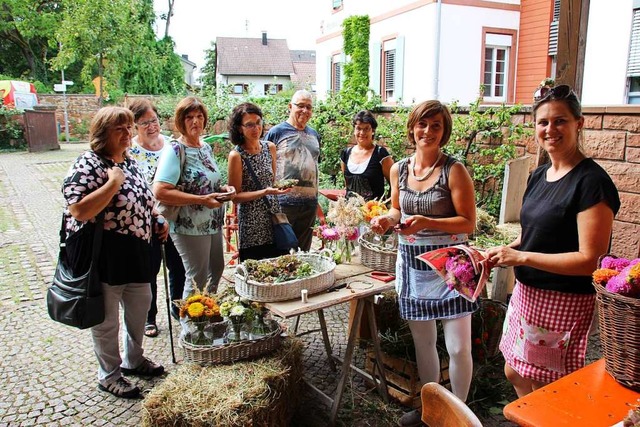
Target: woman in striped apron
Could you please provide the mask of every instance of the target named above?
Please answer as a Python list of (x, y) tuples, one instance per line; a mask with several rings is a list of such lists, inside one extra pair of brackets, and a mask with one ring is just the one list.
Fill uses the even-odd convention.
[[(469, 390), (473, 368), (471, 352), (471, 315), (478, 307), (478, 303), (472, 303), (462, 297), (454, 290), (450, 290), (439, 275), (415, 257), (425, 252), (467, 242), (467, 234), (474, 230), (476, 219), (474, 188), (470, 175), (462, 164), (442, 152), (442, 148), (449, 140), (452, 129), (452, 119), (448, 108), (437, 101), (426, 101), (414, 107), (407, 121), (407, 137), (415, 147), (415, 154), (394, 164), (390, 174), (392, 207), (387, 215), (374, 218), (371, 222), (372, 230), (381, 234), (393, 226), (399, 234), (399, 251), (396, 267), (396, 283), (401, 316), (408, 321), (416, 348), (416, 357), (421, 383), (439, 382), (440, 364), (436, 347), (436, 319), (442, 321), (449, 361), (450, 377), (453, 394), (465, 401)], [(420, 409), (406, 413), (397, 423), (401, 426), (420, 426)]]

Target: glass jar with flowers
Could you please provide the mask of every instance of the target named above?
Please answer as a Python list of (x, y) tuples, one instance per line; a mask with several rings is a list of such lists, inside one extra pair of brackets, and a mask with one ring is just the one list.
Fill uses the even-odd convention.
[(206, 292), (201, 293), (196, 286), (196, 291), (186, 299), (174, 302), (179, 308), (179, 312), (180, 318), (184, 320), (181, 336), (185, 341), (194, 345), (213, 345), (216, 338), (221, 338), (220, 327), (221, 323), (226, 330), (223, 319), (220, 314), (220, 308), (215, 298)]
[(251, 302), (251, 308), (254, 314), (254, 318), (252, 323), (252, 327), (250, 333), (249, 339), (258, 339), (263, 337), (267, 335), (272, 332), (272, 328), (269, 323), (265, 322), (265, 316), (268, 312), (263, 303), (257, 302)]
[(236, 342), (249, 339), (250, 329), (250, 322), (252, 322), (254, 314), (252, 309), (248, 305), (248, 303), (243, 303), (240, 297), (235, 297), (220, 304), (220, 314), (229, 320), (227, 328), (226, 337), (227, 341), (232, 342)]
[(338, 263), (347, 262), (351, 262), (352, 256), (355, 249), (355, 244), (360, 234), (359, 227), (363, 222), (364, 218), (362, 208), (365, 202), (363, 198), (357, 194), (348, 198), (340, 197), (334, 202), (330, 202), (330, 206), (326, 216), (327, 224), (320, 226), (316, 231), (316, 236), (320, 237), (328, 248), (334, 251), (334, 260)]

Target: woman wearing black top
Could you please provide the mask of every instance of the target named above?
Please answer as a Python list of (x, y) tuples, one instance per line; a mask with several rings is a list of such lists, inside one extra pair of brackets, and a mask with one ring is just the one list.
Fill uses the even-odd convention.
[(377, 122), (371, 111), (363, 110), (356, 114), (352, 122), (354, 126), (355, 146), (346, 148), (341, 152), (341, 168), (346, 180), (347, 197), (351, 193), (356, 193), (360, 195), (366, 200), (379, 199), (383, 197), (385, 180), (389, 181), (390, 168), (393, 164), (393, 160), (386, 148), (373, 144), (373, 138), (377, 126)]
[(584, 365), (588, 334), (594, 314), (595, 292), (591, 282), (591, 274), (596, 268), (598, 258), (608, 250), (614, 217), (620, 206), (618, 193), (611, 179), (602, 167), (579, 151), (579, 137), (584, 121), (577, 96), (567, 84), (554, 87), (542, 87), (535, 95), (533, 109), (536, 140), (548, 154), (551, 162), (538, 167), (529, 178), (521, 212), (521, 234), (515, 241), (506, 246), (492, 248), (487, 251), (490, 261), (498, 266), (515, 266), (516, 284), (510, 302), (500, 347), (505, 359), (505, 373), (520, 397), (573, 371)]

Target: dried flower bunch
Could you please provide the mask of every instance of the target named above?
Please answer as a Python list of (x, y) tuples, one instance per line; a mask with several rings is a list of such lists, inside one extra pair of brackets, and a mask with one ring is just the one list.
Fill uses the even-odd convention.
[(607, 256), (602, 259), (601, 264), (599, 269), (595, 270), (592, 277), (595, 282), (605, 287), (608, 292), (620, 294), (626, 296), (640, 298), (640, 257), (632, 260), (624, 258), (618, 258), (611, 256)]

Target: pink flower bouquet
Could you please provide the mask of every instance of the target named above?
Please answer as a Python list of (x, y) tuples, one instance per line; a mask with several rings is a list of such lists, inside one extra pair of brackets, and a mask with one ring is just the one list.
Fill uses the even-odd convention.
[(485, 286), (489, 276), (489, 270), (486, 265), (487, 261), (484, 252), (478, 250), (464, 245), (458, 245), (450, 247), (443, 248), (421, 254), (417, 258), (425, 262), (443, 278), (449, 289), (456, 290), (461, 296), (470, 301), (474, 302), (480, 294)]
[(595, 270), (592, 277), (595, 282), (605, 287), (607, 291), (627, 296), (640, 298), (640, 257), (632, 260), (607, 256), (602, 259), (601, 264), (599, 269)]

